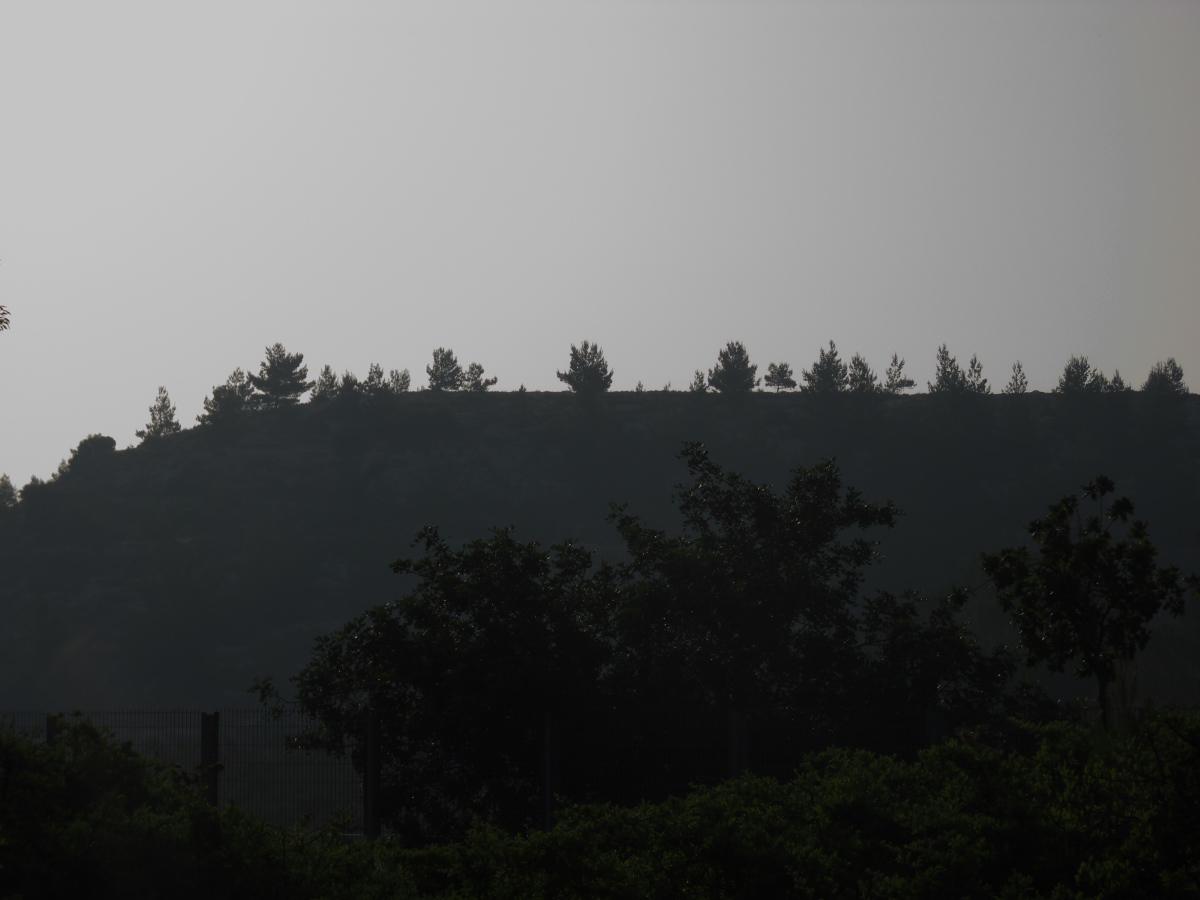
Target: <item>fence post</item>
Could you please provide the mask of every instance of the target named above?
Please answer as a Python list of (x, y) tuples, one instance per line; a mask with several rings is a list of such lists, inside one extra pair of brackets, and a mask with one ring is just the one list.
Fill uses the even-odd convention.
[(381, 732), (378, 712), (370, 709), (367, 714), (364, 768), (364, 834), (367, 840), (373, 840), (379, 837), (381, 829), (380, 825), (381, 819), (379, 803), (381, 767)]
[(59, 721), (61, 714), (57, 715), (48, 713), (46, 714), (45, 735), (45, 742), (46, 746), (53, 746), (56, 741), (57, 734), (59, 730)]
[(933, 747), (942, 742), (948, 729), (948, 724), (946, 716), (943, 710), (935, 708), (924, 710), (924, 716), (926, 747)]
[(548, 710), (544, 716), (544, 737), (543, 746), (544, 780), (543, 792), (544, 794), (543, 829), (549, 831), (554, 827), (557, 804), (556, 795), (559, 791), (559, 736), (557, 724)]
[(212, 713), (201, 713), (201, 766), (206, 769), (204, 776), (205, 796), (209, 805), (214, 807), (218, 806), (218, 771), (216, 767), (219, 761), (219, 710)]
[(748, 767), (749, 742), (748, 737), (748, 717), (746, 713), (732, 710), (729, 713), (729, 776), (731, 780), (741, 777)]

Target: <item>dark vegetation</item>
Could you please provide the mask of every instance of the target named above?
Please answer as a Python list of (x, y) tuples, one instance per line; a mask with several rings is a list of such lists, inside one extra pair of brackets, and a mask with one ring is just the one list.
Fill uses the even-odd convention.
[[(1125, 717), (1136, 663), (1158, 701), (1193, 703), (1194, 630), (1158, 615), (1180, 612), (1197, 583), (1157, 557), (1195, 568), (1188, 528), (1197, 497), (1197, 406), (1170, 365), (1136, 396), (1082, 372), (1080, 390), (993, 398), (976, 359), (964, 373), (942, 347), (936, 391), (900, 398), (903, 361), (894, 358), (884, 385), (859, 356), (844, 365), (831, 342), (798, 397), (752, 392), (757, 370), (735, 342), (692, 393), (445, 396), (445, 392), (485, 393), (491, 382), (440, 350), (441, 389), (411, 395), (374, 365), (365, 382), (321, 376), (320, 402), (297, 403), (309, 386), (300, 356), (272, 347), (258, 377), (231, 378), (202, 427), (182, 433), (161, 390), (142, 447), (118, 454), (112, 437), (89, 435), (47, 484), (32, 482), (0, 510), (0, 600), (13, 627), (1, 652), (5, 687), (19, 704), (180, 705), (185, 690), (210, 707), (265, 672), (296, 671), (295, 700), (324, 724), (311, 745), (354, 755), (367, 708), (391, 718), (384, 765), (392, 843), (349, 842), (337, 830), (277, 832), (232, 808), (216, 811), (200, 803), (197, 776), (156, 769), (81, 722), (48, 746), (0, 733), (0, 859), (6, 895), (522, 897), (954, 896), (1065, 897), (1193, 896), (1199, 882), (1200, 733), (1195, 720), (1151, 712), (1142, 722)], [(744, 778), (655, 805), (569, 807), (551, 832), (531, 832), (534, 771), (518, 752), (537, 713), (595, 703), (796, 711), (827, 719), (867, 705), (942, 710), (954, 720), (956, 739), (907, 760), (831, 748), (803, 759), (793, 779)], [(1036, 679), (1072, 664), (1097, 682), (1102, 725), (1022, 724), (1062, 713), (1042, 688), (1019, 682), (1018, 648)], [(1021, 524), (1082, 479), (1108, 471), (1155, 525), (1155, 540), (1106, 476), (1071, 494), (1026, 528)], [(413, 532), (422, 554), (379, 569)], [(256, 682), (268, 702), (283, 702), (271, 679)], [(579, 363), (598, 373), (599, 348)], [(771, 387), (792, 375), (774, 364)]]
[(528, 900), (559, 898), (929, 898), (1187, 898), (1200, 889), (1200, 720), (1160, 714), (1117, 734), (1072, 725), (1015, 726), (1008, 748), (998, 748), (980, 731), (923, 752), (914, 762), (834, 749), (810, 757), (785, 781), (747, 777), (656, 805), (573, 807), (550, 832), (514, 833), (487, 822), (478, 822), (461, 842), (411, 849), (392, 841), (363, 842), (343, 837), (336, 822), (321, 832), (271, 830), (231, 806), (219, 811), (202, 803), (194, 776), (158, 769), (82, 723), (67, 724), (51, 748), (0, 729), (0, 887), (5, 897), (182, 898), (434, 898)]

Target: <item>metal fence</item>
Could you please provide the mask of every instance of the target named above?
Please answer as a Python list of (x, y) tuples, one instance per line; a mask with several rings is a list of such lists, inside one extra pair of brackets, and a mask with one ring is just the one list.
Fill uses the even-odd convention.
[[(295, 750), (292, 738), (316, 727), (314, 720), (292, 710), (275, 719), (258, 709), (219, 709), (215, 715), (194, 710), (80, 710), (80, 717), (111, 731), (117, 741), (128, 741), (139, 755), (191, 771), (203, 763), (220, 762), (221, 770), (212, 783), (211, 800), (222, 807), (230, 801), (276, 827), (289, 827), (308, 818), (312, 827), (319, 827), (343, 810), (351, 816), (350, 832), (363, 832), (363, 780), (348, 758), (338, 759), (322, 751)], [(54, 717), (41, 711), (0, 711), (0, 721), (9, 721), (16, 730), (39, 742), (54, 738)], [(205, 753), (205, 738), (215, 738), (215, 746)]]
[[(531, 775), (537, 784), (536, 767), (541, 767), (543, 825), (551, 825), (557, 802), (655, 802), (747, 773), (790, 778), (807, 754), (831, 746), (858, 748), (910, 758), (949, 733), (949, 723), (936, 711), (886, 709), (845, 711), (836, 721), (818, 713), (794, 709), (758, 710), (749, 714), (702, 708), (590, 708), (548, 714), (531, 733), (543, 732), (542, 746), (530, 748)], [(316, 728), (317, 722), (294, 710), (273, 717), (260, 708), (216, 711), (90, 710), (79, 714), (132, 746), (139, 755), (190, 769), (220, 761), (220, 773), (207, 784), (209, 801), (222, 806), (230, 802), (280, 828), (304, 822), (319, 828), (341, 812), (349, 816), (346, 832), (375, 836), (387, 830), (380, 828), (381, 742), (388, 740), (378, 712), (370, 714), (363, 742), (364, 772), (357, 771), (349, 758), (296, 748), (295, 738)], [(0, 711), (0, 718), (35, 741), (53, 740), (56, 719), (42, 711)], [(1092, 712), (1079, 711), (1077, 721), (1095, 717)]]

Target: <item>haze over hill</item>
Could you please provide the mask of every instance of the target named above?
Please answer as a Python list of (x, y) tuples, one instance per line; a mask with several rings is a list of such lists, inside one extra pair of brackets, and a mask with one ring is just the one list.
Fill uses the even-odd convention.
[[(981, 583), (977, 554), (1024, 542), (1026, 522), (1100, 472), (1109, 475), (1147, 521), (1163, 562), (1199, 570), (1200, 397), (1163, 400), (1132, 394), (1069, 397), (1043, 394), (977, 397), (752, 394), (736, 396), (655, 392), (606, 394), (589, 404), (568, 393), (418, 393), (279, 408), (79, 460), (61, 479), (37, 488), (12, 510), (0, 510), (0, 610), (6, 623), (0, 648), (0, 706), (239, 706), (256, 675), (291, 676), (309, 659), (314, 637), (334, 630), (365, 609), (401, 596), (407, 585), (388, 569), (422, 525), (437, 524), (453, 545), (484, 535), (493, 526), (515, 525), (518, 537), (552, 543), (571, 537), (609, 559), (622, 552), (606, 516), (610, 501), (626, 502), (652, 526), (678, 529), (670, 493), (686, 472), (676, 457), (684, 441), (703, 441), (722, 466), (779, 485), (792, 468), (835, 456), (848, 482), (874, 500), (892, 499), (906, 512), (895, 529), (879, 536), (885, 560), (869, 574), (870, 586), (940, 592), (953, 583)], [(1170, 621), (1150, 645), (1161, 661), (1143, 666), (1141, 684), (1161, 700), (1200, 702), (1195, 610), (1190, 620)], [(986, 640), (1005, 639), (1001, 617), (983, 591), (968, 612)], [(1067, 683), (1060, 691), (1085, 696), (1090, 688)]]

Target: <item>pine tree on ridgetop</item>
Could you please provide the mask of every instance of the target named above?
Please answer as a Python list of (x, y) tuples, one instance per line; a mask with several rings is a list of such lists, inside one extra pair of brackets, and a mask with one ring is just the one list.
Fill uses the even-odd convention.
[(1086, 356), (1078, 356), (1072, 355), (1066, 364), (1054, 392), (1066, 394), (1095, 393), (1104, 392), (1108, 386), (1108, 382), (1102, 372), (1091, 365)]
[(237, 368), (228, 378), (225, 384), (214, 387), (211, 398), (206, 396), (203, 402), (204, 413), (196, 417), (198, 424), (212, 424), (226, 421), (233, 417), (253, 408), (253, 388), (243, 370)]
[(438, 348), (433, 353), (433, 363), (425, 368), (429, 379), (429, 389), (436, 391), (458, 391), (462, 385), (464, 374), (452, 350), (445, 348)]
[(149, 408), (150, 414), (150, 420), (145, 429), (135, 431), (135, 436), (145, 441), (181, 432), (181, 427), (175, 417), (176, 407), (172, 405), (167, 391), (164, 386), (159, 386), (155, 401)]
[(309, 402), (314, 403), (327, 401), (333, 399), (338, 393), (338, 379), (330, 365), (326, 363), (320, 372), (312, 389)]
[(16, 490), (10, 478), (6, 473), (0, 476), (0, 509), (11, 508), (17, 504), (18, 498)]
[(408, 369), (399, 370), (393, 369), (389, 373), (389, 378), (388, 382), (389, 388), (393, 394), (407, 393), (410, 390), (411, 380)]
[(858, 394), (866, 394), (877, 393), (881, 391), (876, 375), (867, 362), (860, 354), (854, 354), (847, 368), (847, 391)]
[(928, 393), (963, 394), (967, 393), (967, 377), (953, 356), (949, 354), (946, 343), (939, 347), (937, 354), (937, 366), (934, 382), (927, 382)]
[(782, 389), (794, 389), (797, 385), (791, 368), (788, 363), (769, 363), (768, 368), (768, 373), (765, 378), (765, 386), (774, 387), (777, 393)]
[(591, 396), (608, 391), (611, 387), (614, 373), (610, 371), (600, 346), (585, 340), (578, 348), (571, 344), (569, 368), (567, 372), (556, 371), (557, 378), (568, 385), (571, 391), (584, 396)]
[(1012, 375), (1008, 383), (1002, 391), (1005, 394), (1022, 394), (1027, 393), (1028, 387), (1028, 380), (1024, 373), (1022, 363), (1018, 361), (1012, 366)]
[(835, 344), (831, 339), (828, 351), (821, 347), (818, 359), (810, 370), (802, 370), (802, 377), (806, 385), (801, 390), (811, 393), (834, 393), (848, 390), (848, 365), (840, 360)]
[(468, 392), (485, 392), (499, 381), (497, 377), (483, 379), (484, 368), (480, 363), (472, 362), (463, 378), (462, 389)]
[(717, 365), (708, 372), (708, 384), (711, 389), (724, 393), (747, 393), (753, 391), (762, 380), (756, 378), (757, 366), (750, 364), (747, 350), (741, 342), (734, 341), (727, 344), (725, 349), (719, 351)]
[(982, 377), (982, 365), (978, 360), (977, 356), (973, 355), (969, 365), (966, 380), (966, 389), (968, 393), (983, 394), (992, 394), (991, 390), (988, 384), (988, 380)]
[(893, 353), (893, 357), (885, 375), (886, 380), (881, 389), (886, 394), (897, 395), (907, 389), (915, 387), (916, 382), (902, 373), (906, 361), (898, 357), (898, 353)]
[(256, 391), (255, 402), (265, 410), (297, 404), (299, 397), (314, 386), (313, 382), (307, 381), (308, 369), (303, 364), (303, 353), (288, 354), (282, 344), (277, 343), (266, 348), (266, 357), (257, 376), (248, 373), (247, 378)]
[(1160, 361), (1155, 363), (1141, 389), (1142, 392), (1160, 395), (1185, 395), (1189, 393), (1189, 388), (1183, 380), (1183, 370), (1172, 356), (1165, 363)]

